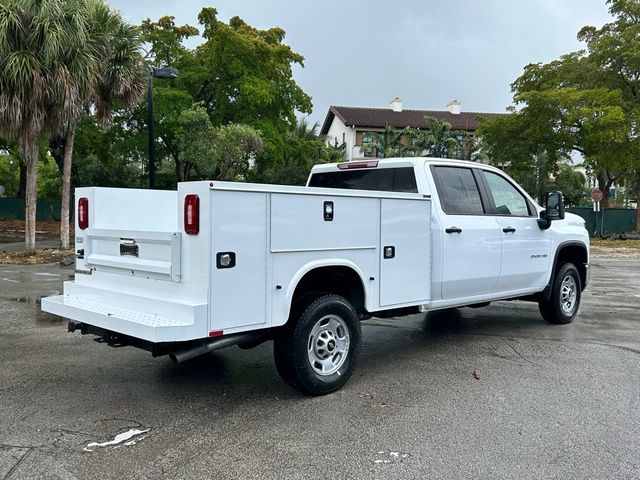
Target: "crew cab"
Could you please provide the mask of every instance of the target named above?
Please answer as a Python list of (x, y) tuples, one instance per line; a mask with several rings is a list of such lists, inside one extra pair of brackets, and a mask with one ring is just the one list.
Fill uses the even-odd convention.
[(305, 187), (203, 181), (178, 183), (177, 191), (165, 191), (90, 187), (76, 189), (76, 273), (74, 281), (65, 282), (63, 294), (42, 299), (42, 310), (69, 318), (69, 330), (96, 335), (109, 345), (132, 345), (179, 362), (231, 345), (249, 348), (273, 339), (276, 368), (285, 381), (306, 394), (324, 395), (345, 385), (355, 366), (361, 341), (361, 321), (374, 316), (393, 317), (454, 307), (487, 305), (494, 300), (519, 299), (538, 302), (541, 316), (550, 323), (570, 324), (578, 312), (581, 295), (589, 280), (589, 239), (582, 218), (565, 212), (561, 192), (547, 192), (543, 209), (502, 170), (478, 163), (434, 158), (398, 158), (355, 161), (314, 166)]

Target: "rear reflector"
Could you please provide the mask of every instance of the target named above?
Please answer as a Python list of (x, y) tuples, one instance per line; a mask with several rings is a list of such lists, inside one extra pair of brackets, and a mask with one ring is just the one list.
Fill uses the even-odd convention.
[(187, 234), (191, 235), (195, 235), (199, 233), (199, 197), (195, 194), (189, 194), (185, 196), (184, 207), (184, 229)]
[(223, 335), (223, 331), (222, 330), (219, 330), (215, 331), (210, 331), (209, 333), (209, 337), (218, 337)]
[(377, 160), (371, 160), (373, 161), (351, 162), (346, 162), (337, 164), (337, 167), (342, 170), (349, 169), (371, 168), (375, 168), (379, 165)]
[(86, 229), (89, 224), (89, 206), (87, 197), (81, 197), (78, 201), (78, 208), (77, 215), (78, 227), (82, 230)]

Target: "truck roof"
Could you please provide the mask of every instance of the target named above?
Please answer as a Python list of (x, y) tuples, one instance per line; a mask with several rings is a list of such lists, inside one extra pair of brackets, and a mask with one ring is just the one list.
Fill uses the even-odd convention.
[(347, 165), (357, 165), (361, 168), (384, 168), (410, 166), (412, 167), (419, 163), (432, 162), (445, 163), (453, 165), (481, 167), (485, 167), (488, 169), (497, 169), (490, 165), (475, 162), (462, 160), (443, 158), (427, 157), (394, 157), (392, 158), (366, 158), (354, 160), (346, 162), (321, 164), (315, 165), (312, 168), (311, 173), (332, 171), (336, 171), (348, 168)]

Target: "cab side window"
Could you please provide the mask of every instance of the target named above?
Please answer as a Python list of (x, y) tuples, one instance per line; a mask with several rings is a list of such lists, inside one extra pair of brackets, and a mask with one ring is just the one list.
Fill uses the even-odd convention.
[(500, 175), (483, 170), (484, 177), (487, 183), (489, 189), (489, 193), (492, 197), (495, 205), (497, 215), (524, 216), (529, 216), (530, 214), (528, 203), (525, 198), (510, 182)]
[(484, 210), (478, 186), (470, 168), (458, 167), (433, 166), (433, 171), (436, 182), (436, 187), (439, 195), (443, 210), (448, 214), (461, 215), (482, 215)]

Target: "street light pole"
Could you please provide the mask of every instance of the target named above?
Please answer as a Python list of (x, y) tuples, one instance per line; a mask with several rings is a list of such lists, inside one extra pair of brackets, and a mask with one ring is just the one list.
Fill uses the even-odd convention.
[(149, 67), (147, 101), (147, 115), (148, 137), (148, 166), (149, 186), (150, 190), (155, 188), (155, 173), (156, 168), (155, 161), (155, 139), (153, 129), (153, 78), (175, 78), (179, 75), (179, 71), (177, 69), (169, 67), (165, 68), (157, 68)]
[(147, 107), (148, 142), (148, 166), (149, 186), (150, 190), (155, 188), (155, 145), (153, 129), (153, 69), (151, 69), (148, 78)]

